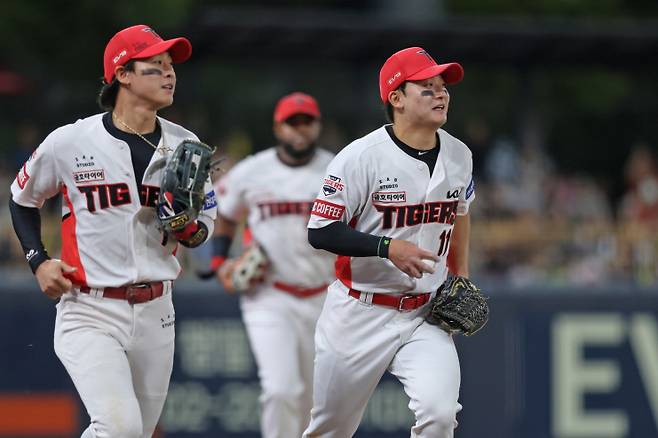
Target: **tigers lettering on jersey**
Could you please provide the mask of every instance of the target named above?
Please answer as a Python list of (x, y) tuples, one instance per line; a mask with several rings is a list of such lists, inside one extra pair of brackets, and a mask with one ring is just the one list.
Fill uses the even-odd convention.
[(256, 204), (261, 214), (261, 220), (263, 220), (277, 216), (290, 215), (296, 215), (309, 216), (312, 208), (313, 202), (305, 201), (296, 202), (290, 201), (283, 201), (279, 202), (263, 202)]
[(430, 202), (423, 204), (392, 206), (374, 204), (375, 209), (382, 213), (382, 229), (389, 229), (393, 227), (398, 228), (418, 225), (422, 223), (435, 223), (454, 224), (456, 218), (458, 201), (450, 201), (448, 202)]

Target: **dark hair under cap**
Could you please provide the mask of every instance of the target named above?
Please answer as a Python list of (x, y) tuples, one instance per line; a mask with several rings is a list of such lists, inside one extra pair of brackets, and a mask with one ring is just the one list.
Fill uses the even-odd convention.
[[(120, 83), (116, 77), (114, 77), (111, 83), (107, 84), (103, 80), (103, 84), (97, 96), (97, 103), (102, 110), (108, 111), (112, 111), (115, 107), (117, 95), (120, 88)], [(123, 67), (128, 71), (134, 71), (135, 60), (129, 60)]]

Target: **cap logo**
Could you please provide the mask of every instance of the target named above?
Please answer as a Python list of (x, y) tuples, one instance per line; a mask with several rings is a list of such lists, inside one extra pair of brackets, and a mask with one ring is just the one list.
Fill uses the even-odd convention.
[(392, 85), (395, 81), (397, 79), (402, 76), (400, 71), (397, 71), (392, 77), (387, 80), (389, 81), (387, 81), (389, 85)]
[(147, 27), (142, 29), (143, 32), (149, 32), (153, 34), (153, 35), (159, 39), (163, 39), (152, 29)]
[(115, 64), (123, 57), (127, 55), (127, 52), (124, 48), (118, 55), (113, 58), (113, 63)]
[(434, 63), (436, 63), (436, 61), (424, 50), (420, 50), (415, 53), (426, 56), (428, 59)]

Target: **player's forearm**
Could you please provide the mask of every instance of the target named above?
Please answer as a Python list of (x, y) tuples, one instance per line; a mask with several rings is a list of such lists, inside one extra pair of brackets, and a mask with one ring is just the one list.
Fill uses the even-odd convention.
[(384, 258), (388, 258), (388, 244), (383, 242), (387, 239), (390, 240), (384, 236), (377, 236), (355, 230), (344, 223), (340, 222), (334, 222), (322, 228), (308, 230), (308, 236), (309, 242), (315, 249), (322, 249), (340, 255), (355, 257), (359, 257), (378, 256)]
[(41, 221), (39, 209), (21, 206), (10, 199), (8, 203), (14, 229), (19, 240), (27, 260), (33, 273), (35, 273), (38, 267), (45, 261), (50, 259), (45, 249), (41, 239)]
[(218, 215), (214, 229), (214, 236), (212, 240), (213, 249), (212, 247), (213, 255), (211, 263), (211, 268), (216, 269), (228, 258), (229, 252), (237, 227), (237, 223), (228, 219), (222, 215)]
[(451, 273), (460, 276), (469, 277), (469, 252), (470, 230), (470, 214), (462, 216), (457, 216), (453, 230), (448, 258), (448, 268)]

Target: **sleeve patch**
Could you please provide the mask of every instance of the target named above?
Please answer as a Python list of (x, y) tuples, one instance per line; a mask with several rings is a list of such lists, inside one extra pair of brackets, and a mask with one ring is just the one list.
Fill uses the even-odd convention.
[(27, 172), (27, 163), (25, 163), (21, 169), (17, 174), (16, 179), (17, 183), (21, 190), (23, 190), (28, 181), (30, 177), (28, 173)]
[(466, 190), (465, 197), (466, 200), (468, 200), (473, 194), (475, 190), (474, 179), (472, 178)]
[(343, 191), (344, 185), (339, 177), (332, 175), (328, 175), (328, 177), (324, 179), (324, 183), (322, 189), (325, 196), (329, 196), (335, 194), (338, 190), (338, 192)]
[(203, 210), (206, 210), (217, 207), (217, 203), (216, 196), (214, 190), (209, 191), (205, 196)]
[(317, 198), (313, 205), (311, 213), (313, 215), (321, 217), (328, 219), (339, 220), (342, 216), (345, 210), (345, 207), (340, 205), (318, 199)]

